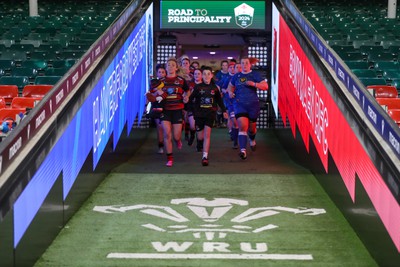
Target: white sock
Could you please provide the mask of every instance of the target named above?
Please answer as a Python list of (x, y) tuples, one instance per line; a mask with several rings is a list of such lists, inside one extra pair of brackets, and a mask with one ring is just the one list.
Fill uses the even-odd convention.
[(203, 158), (208, 158), (208, 152), (203, 152)]

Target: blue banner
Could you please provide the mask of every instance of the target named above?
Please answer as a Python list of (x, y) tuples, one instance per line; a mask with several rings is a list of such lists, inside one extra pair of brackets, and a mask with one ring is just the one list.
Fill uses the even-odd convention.
[[(127, 121), (129, 122), (128, 129), (132, 127), (134, 120), (139, 112), (143, 112), (146, 99), (144, 93), (148, 90), (149, 82), (149, 70), (146, 61), (148, 52), (152, 53), (152, 48), (146, 48), (147, 32), (146, 21), (153, 16), (143, 16), (114, 59), (108, 67), (72, 120), (60, 138), (49, 153), (29, 183), (14, 204), (14, 245), (15, 249), (56, 181), (61, 175), (63, 180), (63, 199), (65, 200), (91, 150), (93, 149), (93, 163), (94, 169), (99, 161), (111, 134), (114, 133), (114, 147), (117, 142)], [(152, 13), (152, 4), (146, 14)]]

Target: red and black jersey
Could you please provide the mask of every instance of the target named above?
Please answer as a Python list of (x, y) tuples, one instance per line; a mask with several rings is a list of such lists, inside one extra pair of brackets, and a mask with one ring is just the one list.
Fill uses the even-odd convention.
[(191, 110), (193, 111), (194, 117), (204, 117), (215, 116), (216, 110), (217, 112), (219, 106), (224, 113), (226, 110), (225, 106), (222, 100), (221, 94), (217, 86), (213, 83), (209, 84), (202, 83), (195, 85), (194, 90), (190, 96), (189, 101), (191, 104)]
[(165, 92), (162, 96), (165, 100), (165, 110), (177, 110), (182, 109), (184, 108), (183, 97), (183, 93), (189, 90), (189, 88), (187, 82), (182, 77), (178, 76), (174, 77), (165, 77), (160, 80), (164, 83), (164, 87), (161, 89)]

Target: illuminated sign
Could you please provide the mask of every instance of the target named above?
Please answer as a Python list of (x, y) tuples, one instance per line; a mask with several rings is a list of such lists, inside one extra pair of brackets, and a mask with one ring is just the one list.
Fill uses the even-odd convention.
[(185, 1), (169, 1), (163, 0), (161, 3), (161, 29), (182, 29), (186, 28), (191, 29), (252, 29), (265, 30), (265, 1)]
[[(328, 173), (328, 155), (330, 153), (352, 200), (356, 203), (356, 176), (364, 188), (399, 252), (400, 250), (400, 229), (398, 225), (400, 209), (397, 201), (388, 187), (352, 128), (346, 119), (321, 79), (306, 53), (281, 15), (279, 21), (279, 27), (273, 28), (277, 30), (277, 38), (279, 42), (277, 67), (279, 74), (278, 85), (279, 89), (278, 100), (279, 111), (286, 126), (286, 117), (290, 124), (294, 137), (298, 128), (306, 149), (310, 150), (309, 140), (312, 140), (323, 165)], [(368, 110), (367, 115), (371, 121), (378, 121), (378, 115), (374, 108), (366, 105)], [(338, 79), (346, 82), (348, 77), (343, 68), (339, 68), (336, 72)], [(355, 95), (359, 94), (360, 90), (353, 88)], [(392, 146), (398, 145), (392, 142)]]
[[(71, 189), (83, 165), (91, 151), (93, 151), (93, 169), (97, 166), (105, 147), (113, 133), (115, 147), (125, 125), (130, 132), (136, 118), (143, 112), (146, 100), (143, 94), (148, 90), (149, 78), (152, 71), (149, 67), (152, 56), (147, 54), (152, 52), (152, 42), (149, 42), (151, 32), (152, 9), (151, 5), (116, 55), (73, 118), (68, 125), (60, 138), (44, 160), (29, 183), (14, 204), (14, 248), (17, 246), (57, 179), (62, 173), (63, 187), (63, 199), (65, 200)], [(20, 138), (13, 147), (15, 154), (20, 147)], [(82, 76), (77, 72), (73, 75), (79, 80)], [(85, 64), (86, 60), (81, 63)]]

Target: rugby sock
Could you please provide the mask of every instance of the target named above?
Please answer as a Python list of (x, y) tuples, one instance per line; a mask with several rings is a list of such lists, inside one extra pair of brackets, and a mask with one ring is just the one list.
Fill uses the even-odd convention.
[(163, 148), (164, 147), (164, 143), (163, 142), (159, 142), (158, 145), (159, 148)]
[(203, 152), (203, 158), (208, 158), (208, 152)]
[(251, 140), (255, 140), (256, 134), (249, 134), (249, 139)]
[(184, 127), (185, 133), (185, 135), (188, 135), (190, 130), (190, 126), (189, 123), (185, 123)]
[(246, 149), (247, 145), (247, 133), (245, 132), (240, 131), (238, 134), (238, 140), (240, 149)]
[(171, 153), (166, 154), (167, 156), (167, 161), (173, 161), (173, 154)]
[(202, 151), (203, 147), (203, 140), (201, 140), (197, 139), (197, 151), (200, 152)]
[(239, 129), (237, 128), (232, 128), (232, 139), (236, 144), (238, 141), (238, 137)]

